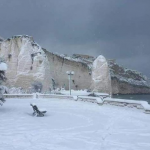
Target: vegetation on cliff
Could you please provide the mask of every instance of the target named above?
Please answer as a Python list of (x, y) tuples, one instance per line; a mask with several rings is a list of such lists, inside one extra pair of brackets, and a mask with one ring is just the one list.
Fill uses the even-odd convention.
[(1, 57), (0, 59), (0, 104), (1, 106), (4, 101), (5, 103), (5, 100), (3, 96), (3, 86), (1, 86), (4, 81), (6, 81), (5, 72), (7, 70), (7, 66), (3, 59)]

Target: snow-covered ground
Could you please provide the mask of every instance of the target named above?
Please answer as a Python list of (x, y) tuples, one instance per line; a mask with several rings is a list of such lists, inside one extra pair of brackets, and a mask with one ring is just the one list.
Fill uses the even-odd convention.
[[(35, 99), (37, 100), (29, 99), (7, 99), (6, 103), (0, 108), (0, 150), (150, 150), (150, 114), (144, 114), (143, 110), (139, 110), (134, 108), (120, 107), (108, 105), (99, 106), (97, 104), (79, 101), (56, 99)], [(45, 117), (32, 117), (32, 109), (29, 103), (36, 103), (39, 108), (46, 108), (48, 112)]]

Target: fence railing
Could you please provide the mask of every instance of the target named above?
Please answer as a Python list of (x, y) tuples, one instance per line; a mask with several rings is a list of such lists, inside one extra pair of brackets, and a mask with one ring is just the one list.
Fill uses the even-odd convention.
[(32, 94), (3, 94), (4, 98), (33, 98), (35, 96)]
[(35, 99), (42, 98), (54, 98), (69, 99), (73, 99), (73, 96), (66, 95), (62, 95), (50, 94), (46, 94), (35, 93), (31, 94), (5, 94), (3, 95), (5, 99), (6, 98), (31, 98)]

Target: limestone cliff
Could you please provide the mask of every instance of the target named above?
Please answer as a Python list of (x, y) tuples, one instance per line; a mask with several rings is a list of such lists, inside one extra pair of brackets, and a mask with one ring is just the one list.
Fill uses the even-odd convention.
[(35, 43), (32, 37), (28, 36), (13, 36), (12, 38), (5, 40), (0, 43), (0, 57), (2, 57), (5, 59), (8, 66), (8, 71), (7, 69), (6, 75), (8, 79), (6, 85), (9, 87), (21, 87), (25, 89), (27, 89), (32, 86), (33, 82), (36, 81), (40, 81), (43, 85), (43, 91), (49, 91), (49, 88), (52, 88), (52, 82), (51, 84), (52, 78), (55, 82), (57, 88), (64, 87), (68, 90), (68, 75), (67, 77), (66, 71), (71, 70), (75, 72), (74, 77), (73, 75), (71, 83), (73, 89), (85, 89), (90, 87), (91, 81), (91, 72), (89, 65), (88, 65), (84, 62), (78, 59), (73, 59), (69, 57), (62, 55), (55, 54), (51, 52), (49, 52), (45, 49), (40, 47), (37, 43)]
[(112, 61), (109, 61), (109, 64), (112, 82), (112, 90), (113, 94), (146, 94), (150, 93), (150, 88), (149, 79), (145, 76), (138, 72), (137, 71), (128, 69), (123, 67)]
[(89, 65), (81, 60), (68, 57), (64, 55), (59, 55), (48, 51), (44, 49), (43, 49), (48, 58), (50, 65), (51, 71), (51, 75), (54, 80), (55, 80), (56, 86), (60, 88), (61, 87), (65, 87), (67, 90), (69, 87), (69, 81), (68, 76), (66, 73), (66, 71), (74, 71), (75, 73), (72, 77), (71, 82), (72, 88), (76, 90), (85, 89), (89, 89), (89, 88), (91, 84), (91, 69)]
[[(0, 42), (0, 57), (3, 57), (6, 61), (8, 68), (6, 75), (8, 79), (6, 83), (8, 87), (21, 87), (25, 89), (31, 87), (34, 81), (40, 81), (43, 85), (43, 91), (48, 91), (51, 86), (52, 89), (52, 79), (55, 84), (56, 88), (64, 87), (68, 90), (68, 77), (65, 71), (74, 71), (75, 73), (71, 80), (72, 88), (77, 90), (84, 89), (92, 89), (97, 91), (102, 92), (110, 93), (111, 90), (110, 85), (112, 86), (112, 93), (115, 94), (119, 93), (121, 94), (125, 94), (150, 93), (150, 85), (147, 78), (141, 74), (135, 71), (123, 68), (112, 61), (108, 61), (108, 64), (106, 61), (97, 63), (99, 56), (95, 61), (94, 57), (89, 56), (85, 55), (76, 54), (71, 57), (69, 57), (50, 52), (45, 49), (40, 47), (37, 43), (35, 43), (32, 37), (28, 36), (14, 36), (11, 38), (6, 40), (2, 39)], [(109, 69), (111, 76), (111, 84), (110, 84)], [(109, 68), (107, 67), (109, 63)]]
[(49, 81), (50, 75), (50, 67), (48, 59), (45, 53), (39, 45), (35, 43), (32, 37), (28, 36), (13, 36), (12, 38), (2, 41), (0, 45), (0, 57), (4, 58), (8, 66), (8, 69), (6, 73), (7, 79), (8, 77), (7, 84), (10, 88), (14, 86), (17, 87), (27, 88), (31, 87), (32, 83), (35, 81), (39, 81), (43, 83), (43, 88), (46, 89), (50, 86), (50, 79)]
[[(145, 76), (141, 73), (137, 72), (137, 71), (125, 68), (119, 65), (113, 60), (107, 60), (109, 68), (111, 79), (112, 94), (149, 94), (150, 92), (150, 79)], [(98, 75), (99, 74), (103, 75), (105, 69), (100, 69), (101, 65), (100, 63), (99, 65), (97, 65), (96, 69), (91, 70), (92, 73), (96, 72), (100, 72), (96, 75), (98, 76), (95, 78), (103, 77)], [(86, 57), (86, 59), (80, 55), (80, 58), (78, 54), (77, 56), (84, 62), (86, 62), (88, 65), (93, 64), (94, 60), (92, 60), (91, 57)], [(92, 84), (93, 86), (93, 82), (95, 85), (95, 88), (97, 88), (101, 86), (102, 85), (104, 89), (105, 85), (104, 87), (105, 83), (96, 85), (93, 81), (92, 80)], [(104, 79), (107, 79), (107, 75), (106, 74)], [(107, 84), (107, 87), (110, 87), (108, 85), (110, 84)], [(75, 55), (73, 55), (73, 59), (74, 58)], [(94, 88), (91, 86), (92, 90)], [(87, 58), (91, 58), (89, 59)], [(105, 88), (107, 89), (109, 88)]]

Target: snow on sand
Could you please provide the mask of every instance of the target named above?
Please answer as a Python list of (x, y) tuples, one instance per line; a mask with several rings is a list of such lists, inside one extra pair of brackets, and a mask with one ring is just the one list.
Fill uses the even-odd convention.
[[(100, 106), (96, 104), (78, 101), (65, 100), (57, 99), (40, 99), (36, 100), (26, 99), (7, 99), (6, 103), (0, 109), (0, 150), (149, 150), (150, 148), (150, 115), (146, 114), (139, 110), (132, 108), (124, 108), (115, 106), (107, 105)], [(32, 117), (32, 109), (29, 104), (32, 102), (36, 103), (39, 108), (46, 108), (48, 112), (45, 117)]]

